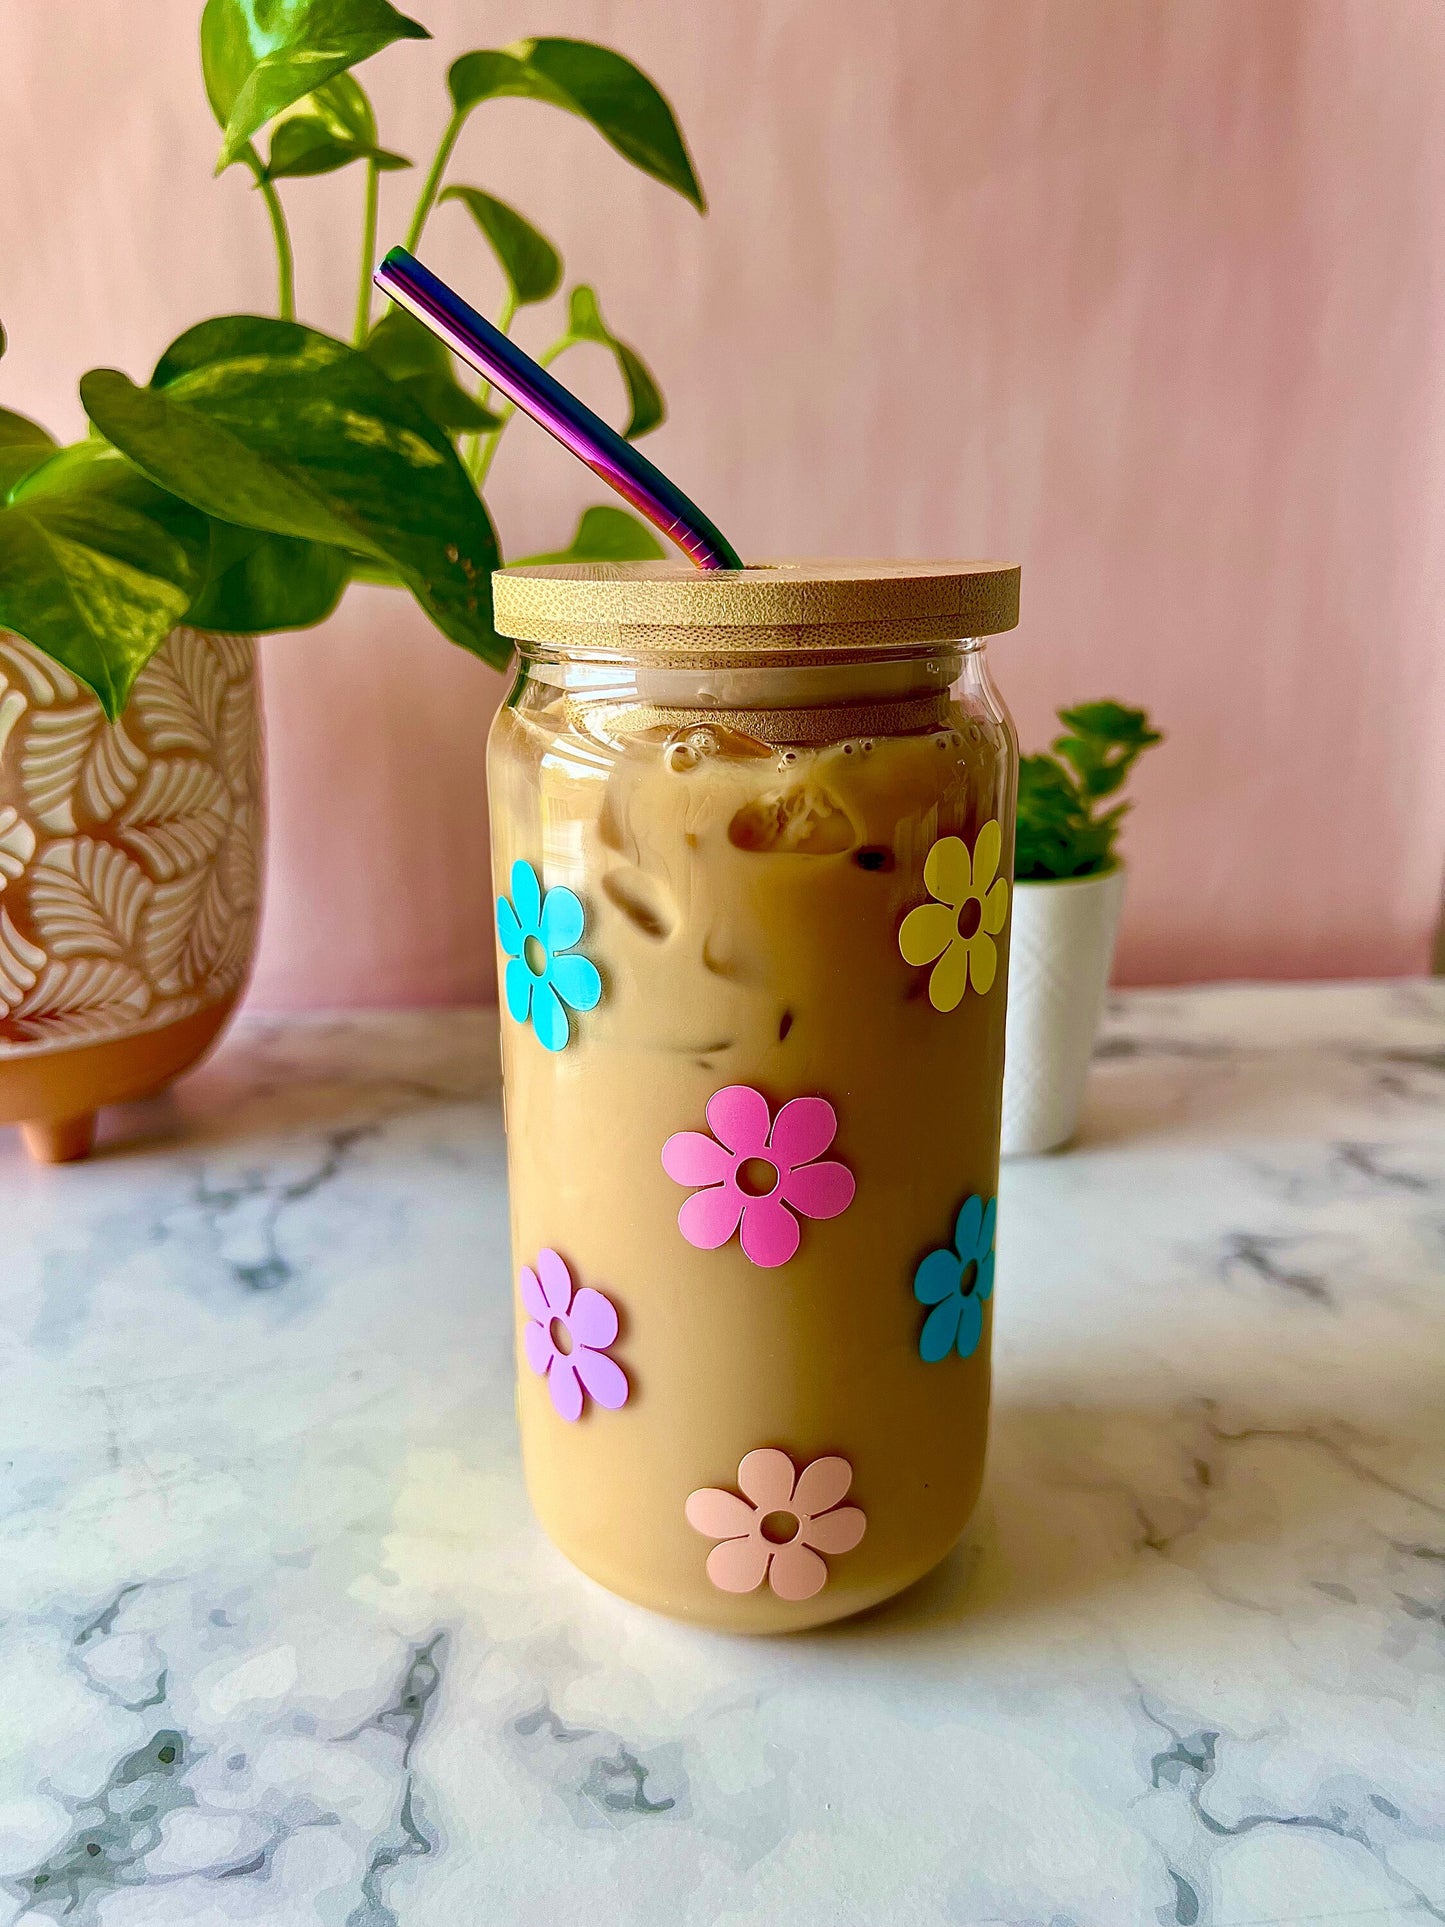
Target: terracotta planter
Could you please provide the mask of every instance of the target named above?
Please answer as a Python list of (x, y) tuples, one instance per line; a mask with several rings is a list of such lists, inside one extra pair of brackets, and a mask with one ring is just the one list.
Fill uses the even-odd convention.
[(80, 1156), (91, 1148), (98, 1107), (151, 1094), (196, 1062), (218, 1035), (245, 982), (254, 949), (264, 837), (262, 744), (253, 640), (177, 629), (143, 671), (121, 722), (109, 726), (96, 700), (62, 668), (20, 639), (0, 631), (0, 1124), (20, 1123), (33, 1156), (50, 1161)]

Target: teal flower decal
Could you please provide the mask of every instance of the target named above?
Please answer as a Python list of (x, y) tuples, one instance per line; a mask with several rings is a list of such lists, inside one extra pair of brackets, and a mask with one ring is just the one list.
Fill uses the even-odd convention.
[(583, 937), (584, 913), (580, 899), (568, 887), (553, 887), (543, 896), (534, 866), (519, 859), (511, 869), (511, 899), (499, 895), (496, 907), (498, 937), (507, 960), (504, 976), (505, 1001), (510, 1016), (520, 1024), (530, 1020), (540, 1043), (554, 1053), (565, 1049), (571, 1032), (564, 1004), (578, 1011), (592, 1010), (600, 1001), (602, 985), (597, 967), (584, 955), (567, 955)]
[(963, 1205), (956, 1221), (954, 1247), (931, 1250), (918, 1267), (914, 1279), (914, 1294), (918, 1301), (931, 1307), (919, 1337), (919, 1353), (924, 1362), (939, 1362), (955, 1348), (961, 1357), (968, 1358), (976, 1351), (982, 1331), (982, 1305), (993, 1293), (995, 1259), (996, 1199), (985, 1202), (975, 1193)]

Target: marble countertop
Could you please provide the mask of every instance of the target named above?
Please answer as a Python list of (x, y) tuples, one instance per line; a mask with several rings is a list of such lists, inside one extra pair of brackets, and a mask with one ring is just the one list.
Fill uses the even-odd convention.
[(1001, 1187), (996, 1409), (986, 1496), (966, 1543), (923, 1585), (862, 1621), (784, 1641), (731, 1640), (656, 1621), (576, 1576), (532, 1526), (520, 1481), (512, 1408), (503, 1150), (490, 1013), (242, 1021), (218, 1056), (169, 1100), (112, 1117), (104, 1154), (84, 1167), (33, 1169), (0, 1131), (0, 1923), (336, 1923), (340, 1926), (933, 1927), (1445, 1921), (1445, 984), (1141, 992), (1112, 1007), (1077, 1148), (1007, 1167)]

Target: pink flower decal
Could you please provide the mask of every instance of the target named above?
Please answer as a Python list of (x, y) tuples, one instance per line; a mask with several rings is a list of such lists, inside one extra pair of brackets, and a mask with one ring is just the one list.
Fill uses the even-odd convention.
[(696, 1248), (710, 1250), (725, 1245), (741, 1225), (741, 1249), (754, 1264), (768, 1268), (784, 1265), (797, 1251), (801, 1235), (796, 1213), (818, 1220), (841, 1215), (855, 1196), (855, 1179), (843, 1163), (822, 1158), (837, 1133), (837, 1116), (831, 1104), (819, 1097), (798, 1097), (784, 1104), (773, 1120), (766, 1098), (752, 1087), (734, 1085), (716, 1091), (705, 1106), (712, 1137), (694, 1130), (675, 1133), (661, 1150), (664, 1169), (679, 1184), (704, 1187), (684, 1201), (677, 1218), (683, 1237)]
[(527, 1361), (535, 1373), (546, 1378), (554, 1407), (564, 1420), (577, 1421), (583, 1410), (585, 1394), (606, 1409), (620, 1409), (629, 1397), (629, 1385), (624, 1371), (604, 1350), (617, 1338), (619, 1323), (615, 1307), (603, 1293), (585, 1286), (575, 1290), (566, 1264), (554, 1250), (545, 1249), (539, 1253), (536, 1270), (523, 1266), (519, 1278), (520, 1294), (529, 1319), (522, 1338)]
[(737, 1481), (743, 1496), (721, 1488), (702, 1488), (691, 1493), (684, 1508), (688, 1521), (700, 1534), (720, 1541), (707, 1556), (706, 1571), (716, 1589), (740, 1594), (756, 1590), (767, 1577), (774, 1593), (783, 1600), (806, 1600), (822, 1590), (829, 1570), (822, 1554), (837, 1555), (855, 1549), (864, 1535), (866, 1519), (860, 1507), (841, 1504), (851, 1485), (852, 1467), (842, 1456), (816, 1458), (798, 1474), (788, 1453), (769, 1447), (748, 1452), (739, 1464)]

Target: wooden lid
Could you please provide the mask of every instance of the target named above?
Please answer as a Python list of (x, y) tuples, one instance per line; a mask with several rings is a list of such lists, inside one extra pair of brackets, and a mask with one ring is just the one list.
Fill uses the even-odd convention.
[(582, 647), (619, 647), (659, 653), (745, 652), (802, 646), (811, 652), (983, 637), (1015, 627), (1018, 620), (1019, 568), (1000, 562), (795, 561), (752, 564), (741, 570), (700, 570), (681, 560), (670, 561), (542, 565), (500, 569), (493, 576), (496, 628), (511, 639)]

